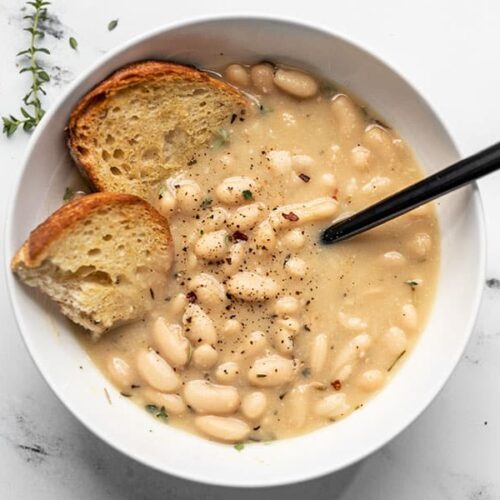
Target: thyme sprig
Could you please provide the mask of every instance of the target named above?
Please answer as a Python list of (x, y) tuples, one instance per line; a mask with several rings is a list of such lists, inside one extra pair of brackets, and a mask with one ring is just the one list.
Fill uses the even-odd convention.
[(50, 77), (40, 64), (38, 57), (39, 53), (50, 54), (49, 50), (43, 47), (37, 46), (37, 41), (45, 36), (40, 24), (47, 20), (47, 7), (51, 3), (44, 0), (35, 0), (26, 2), (33, 9), (32, 13), (23, 17), (31, 21), (31, 25), (23, 30), (31, 34), (29, 48), (21, 51), (16, 55), (25, 59), (26, 63), (20, 70), (20, 73), (31, 72), (32, 80), (29, 92), (23, 98), (24, 106), (19, 107), (22, 117), (18, 118), (12, 115), (2, 117), (3, 125), (3, 132), (8, 136), (12, 136), (21, 125), (24, 131), (31, 131), (38, 124), (45, 114), (41, 101), (41, 96), (46, 94), (43, 85), (50, 80)]

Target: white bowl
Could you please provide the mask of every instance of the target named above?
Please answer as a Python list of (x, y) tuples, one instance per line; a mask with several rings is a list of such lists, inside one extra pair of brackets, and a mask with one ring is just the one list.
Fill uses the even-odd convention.
[[(442, 266), (436, 301), (428, 324), (412, 354), (386, 388), (361, 409), (346, 419), (309, 434), (268, 444), (251, 444), (239, 453), (232, 447), (214, 443), (155, 421), (145, 411), (119, 395), (94, 366), (60, 315), (31, 289), (23, 286), (7, 271), (7, 279), (17, 320), (27, 346), (42, 375), (63, 403), (90, 430), (120, 451), (152, 467), (187, 479), (220, 485), (243, 486), (271, 486), (306, 480), (338, 470), (363, 458), (391, 440), (421, 413), (443, 386), (463, 352), (477, 313), (484, 276), (484, 233), (480, 201), (476, 187), (472, 185), (439, 201), (439, 216), (442, 233)], [(59, 204), (69, 176), (74, 171), (65, 146), (64, 131), (71, 109), (83, 94), (121, 65), (144, 59), (159, 58), (212, 67), (235, 61), (252, 62), (263, 59), (292, 63), (336, 80), (369, 103), (410, 143), (427, 172), (431, 173), (453, 162), (458, 156), (456, 147), (439, 119), (422, 97), (397, 73), (372, 55), (348, 41), (323, 30), (294, 22), (261, 18), (221, 17), (171, 25), (137, 38), (107, 55), (70, 85), (33, 135), (22, 173), (11, 204), (7, 223), (6, 256), (11, 257), (34, 226)], [(110, 406), (102, 388), (107, 388), (112, 401)]]

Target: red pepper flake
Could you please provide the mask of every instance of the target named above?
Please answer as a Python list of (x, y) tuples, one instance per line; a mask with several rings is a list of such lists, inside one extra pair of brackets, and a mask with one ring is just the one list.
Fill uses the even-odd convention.
[(342, 385), (340, 381), (338, 379), (331, 382), (331, 386), (337, 391), (339, 391), (341, 389)]
[(186, 297), (189, 303), (193, 303), (196, 302), (197, 298), (197, 296), (195, 292), (191, 291), (186, 294)]
[(303, 173), (302, 173), (298, 176), (303, 182), (308, 183), (310, 180), (310, 176), (307, 175)]
[(332, 195), (332, 198), (336, 200), (337, 202), (338, 200), (338, 189), (335, 189)]
[(247, 241), (249, 237), (240, 231), (235, 231), (232, 236), (235, 241), (239, 240), (243, 241)]
[(299, 218), (295, 213), (291, 212), (287, 213), (282, 213), (283, 218), (284, 218), (289, 221), (294, 222), (295, 222), (299, 220)]

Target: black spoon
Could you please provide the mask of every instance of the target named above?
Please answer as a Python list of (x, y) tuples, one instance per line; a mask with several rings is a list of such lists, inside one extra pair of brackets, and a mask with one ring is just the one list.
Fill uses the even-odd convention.
[(330, 244), (341, 241), (373, 228), (465, 185), (500, 168), (500, 142), (474, 155), (459, 161), (443, 170), (424, 179), (372, 205), (353, 215), (339, 221), (326, 229), (321, 235), (321, 243)]

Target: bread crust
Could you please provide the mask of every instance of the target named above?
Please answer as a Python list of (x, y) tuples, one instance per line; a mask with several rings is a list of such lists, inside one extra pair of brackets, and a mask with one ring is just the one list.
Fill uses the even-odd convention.
[(207, 73), (191, 67), (165, 61), (153, 60), (148, 60), (128, 65), (117, 70), (95, 87), (82, 98), (71, 113), (68, 126), (68, 137), (67, 141), (71, 156), (82, 173), (89, 181), (93, 188), (97, 191), (105, 191), (105, 187), (100, 180), (92, 163), (84, 161), (78, 150), (78, 141), (76, 131), (79, 126), (90, 124), (86, 120), (88, 111), (96, 107), (102, 107), (109, 96), (126, 87), (145, 81), (150, 81), (156, 79), (173, 80), (178, 79), (208, 83), (216, 89), (221, 90), (233, 97), (235, 104), (245, 108), (249, 105), (246, 100), (238, 90), (225, 82), (217, 79)]
[(162, 228), (167, 243), (173, 254), (173, 242), (168, 222), (156, 209), (143, 199), (135, 195), (120, 193), (95, 193), (77, 199), (66, 204), (61, 207), (33, 230), (28, 238), (13, 258), (11, 262), (11, 267), (14, 272), (21, 266), (28, 268), (35, 268), (39, 266), (49, 252), (52, 243), (70, 233), (75, 224), (91, 216), (95, 212), (105, 207), (116, 206), (135, 206), (143, 212), (143, 216), (150, 219)]

